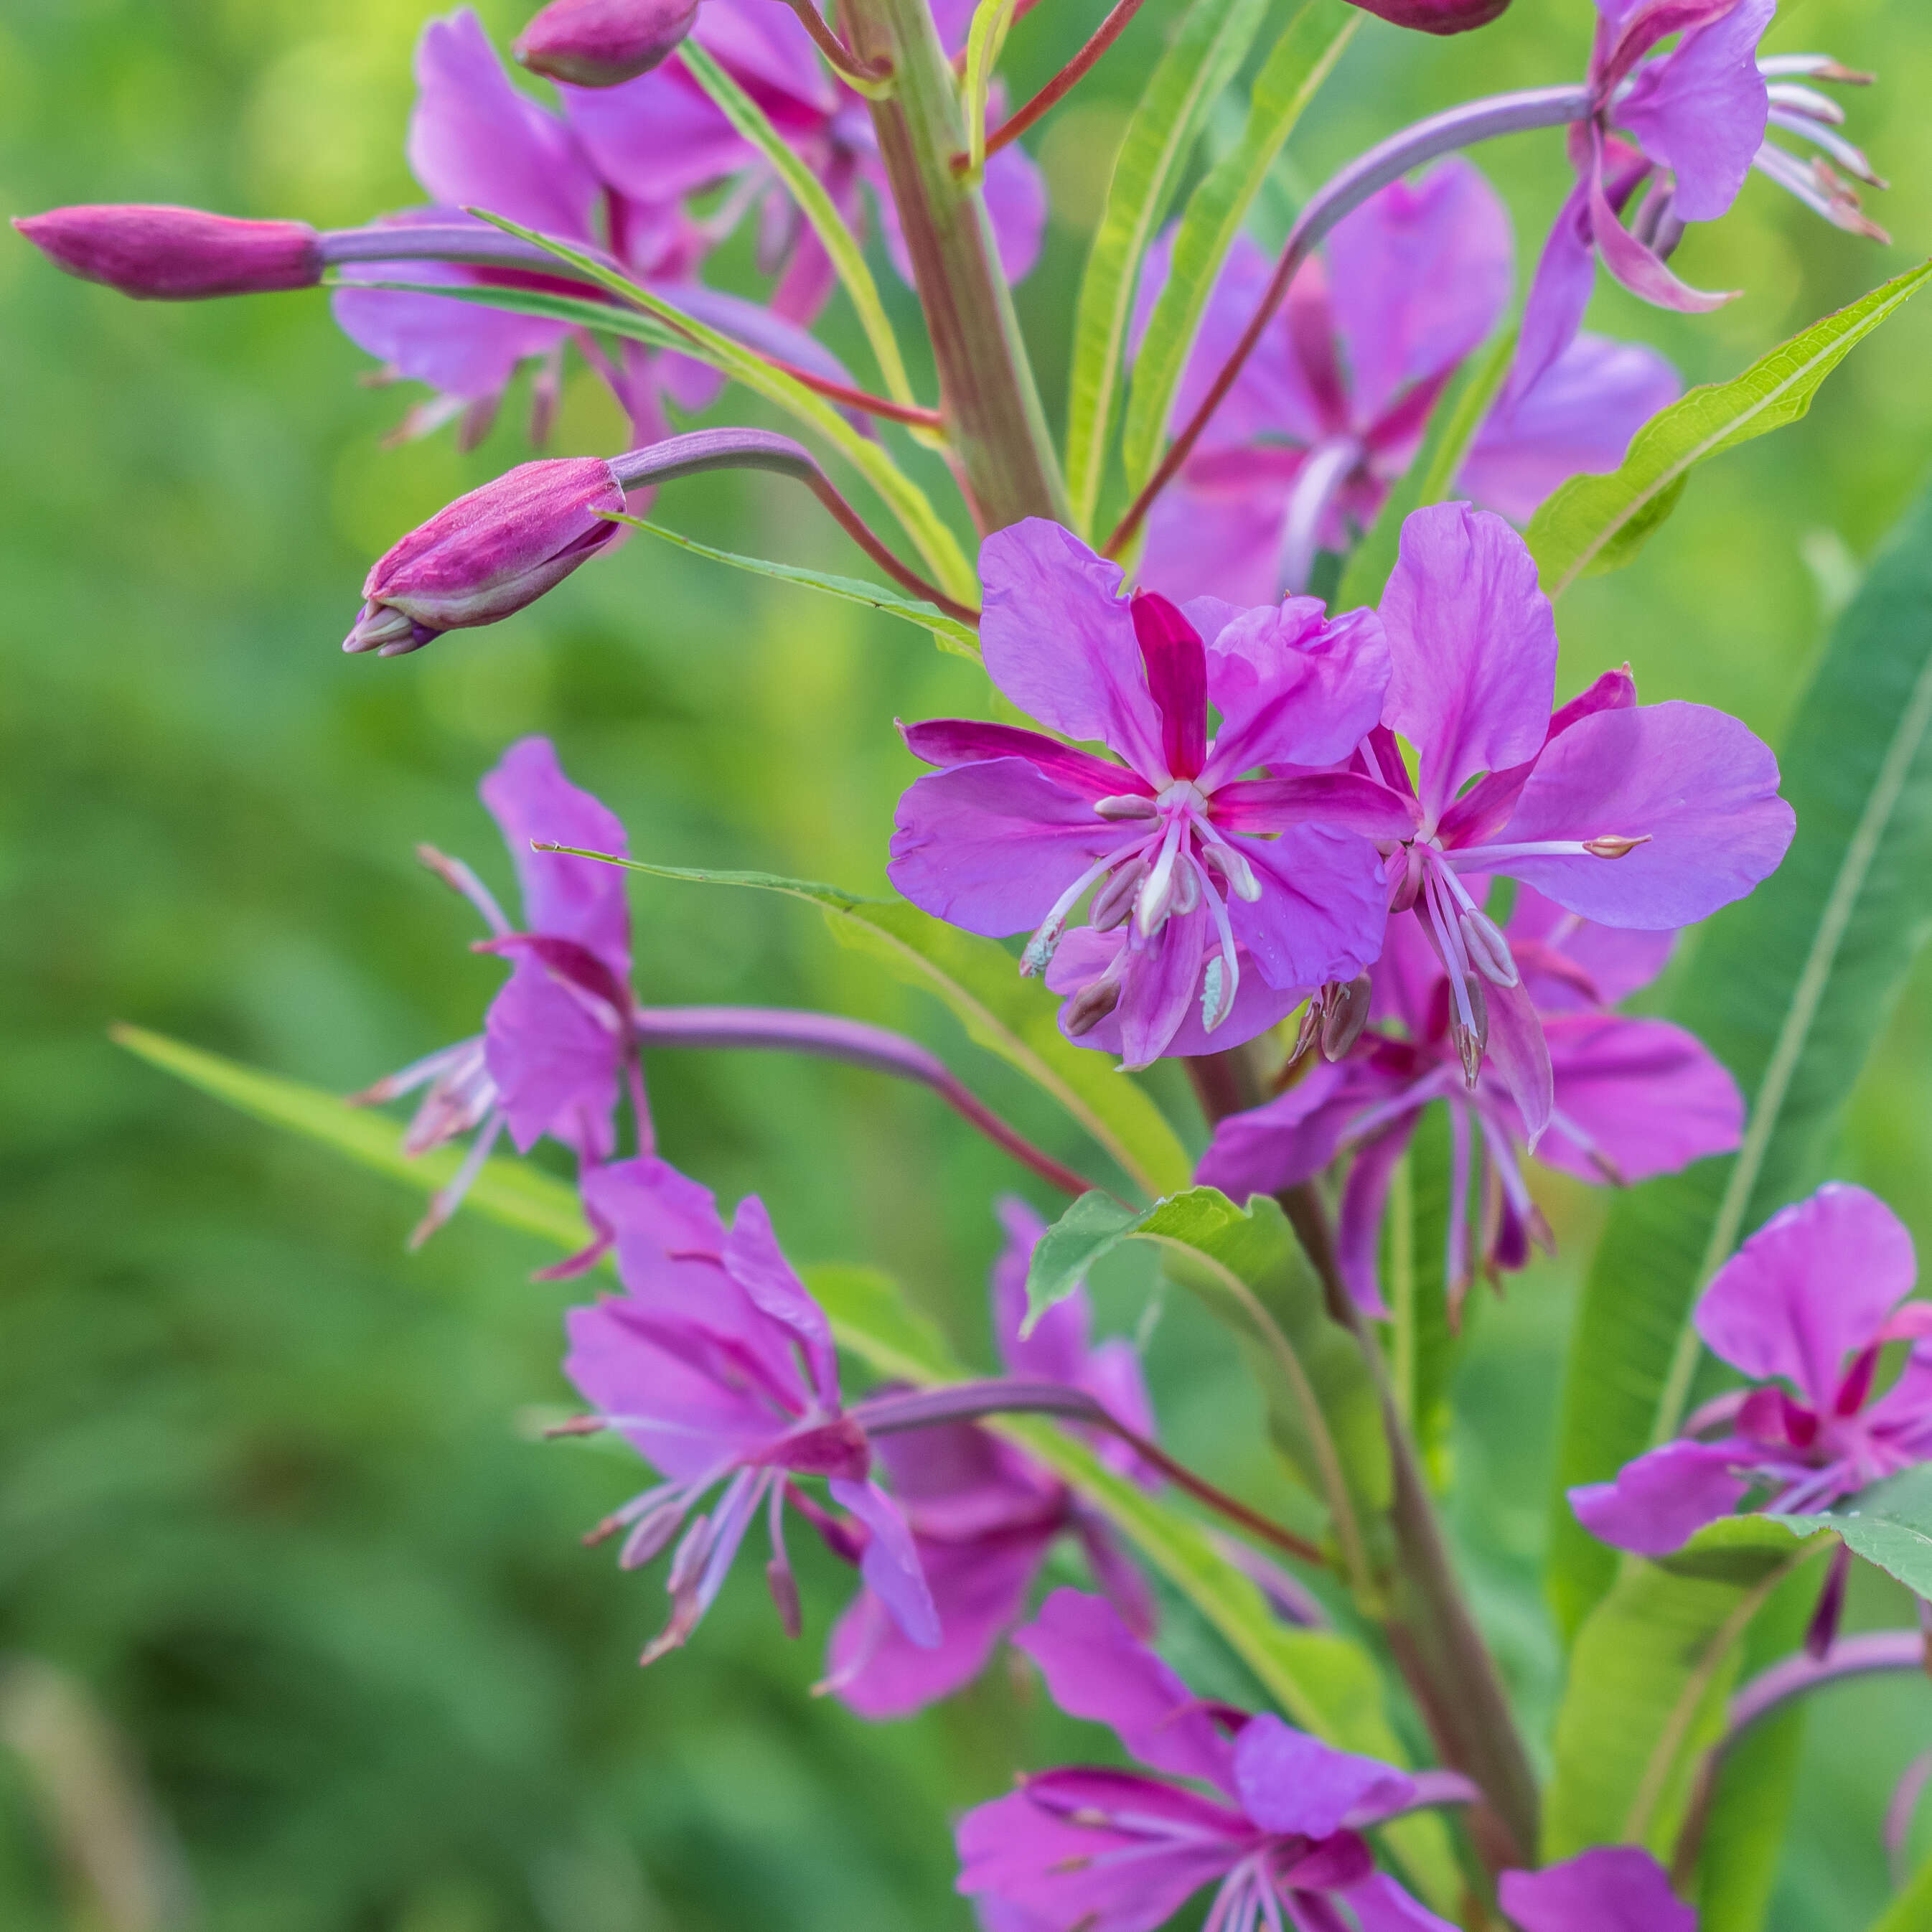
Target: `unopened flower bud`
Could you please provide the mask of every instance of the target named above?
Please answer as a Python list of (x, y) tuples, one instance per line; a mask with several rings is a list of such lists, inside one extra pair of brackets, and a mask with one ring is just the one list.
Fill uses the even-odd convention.
[(1619, 835), (1604, 835), (1583, 842), (1583, 850), (1593, 856), (1607, 860), (1618, 859), (1624, 856), (1640, 845), (1649, 842), (1649, 834), (1632, 837)]
[(1324, 1057), (1331, 1063), (1344, 1058), (1358, 1040), (1370, 1016), (1372, 989), (1369, 976), (1364, 973), (1348, 982), (1334, 982), (1324, 989), (1320, 1039)]
[(622, 511), (625, 494), (610, 466), (601, 458), (542, 460), (523, 464), (452, 503), (392, 548), (372, 568), (364, 586), (364, 608), (344, 644), (344, 650), (394, 656), (415, 650), (445, 631), (495, 622), (534, 602), (614, 538), (620, 527), (604, 513)]
[(615, 86), (655, 68), (676, 50), (695, 22), (699, 0), (554, 0), (531, 20), (512, 46), (514, 56), (525, 68), (559, 81), (591, 88)]
[(189, 208), (146, 205), (94, 205), (68, 207), (14, 220), (16, 230), (66, 272), (140, 299), (184, 300), (293, 290), (318, 285), (323, 268), (317, 232), (304, 223), (230, 218)]
[(1505, 12), (1510, 0), (1351, 0), (1351, 3), (1394, 24), (1438, 34), (1456, 34), (1484, 26)]

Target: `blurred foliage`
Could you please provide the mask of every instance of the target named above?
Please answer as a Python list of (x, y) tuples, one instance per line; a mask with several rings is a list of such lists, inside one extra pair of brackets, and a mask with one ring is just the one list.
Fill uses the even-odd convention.
[[(532, 1439), (556, 1402), (560, 1291), (526, 1280), (540, 1256), (461, 1220), (415, 1259), (401, 1250), (414, 1202), (224, 1114), (111, 1050), (105, 1026), (124, 1016), (344, 1090), (473, 1028), (497, 969), (466, 954), (470, 920), (410, 859), (424, 837), (507, 876), (472, 787), (508, 738), (538, 729), (629, 823), (634, 848), (673, 863), (742, 865), (876, 888), (892, 799), (911, 770), (889, 720), (986, 702), (974, 674), (906, 631), (640, 541), (513, 622), (386, 664), (338, 656), (367, 562), (404, 529), (524, 453), (518, 396), (482, 449), (382, 446), (400, 413), (312, 296), (184, 308), (137, 306), (56, 275), (10, 237), (0, 248), (0, 1654), (25, 1659), (0, 1685), (60, 1686), (1, 1724), (0, 1922), (29, 1931), (172, 1922), (258, 1932), (852, 1932), (967, 1922), (951, 1898), (948, 1818), (1054, 1748), (1091, 1749), (1004, 1672), (914, 1724), (870, 1728), (806, 1693), (845, 1582), (827, 1560), (807, 1573), (808, 1637), (788, 1647), (748, 1570), (685, 1654), (641, 1676), (632, 1658), (662, 1611), (659, 1587), (575, 1544), (635, 1475), (609, 1454)], [(0, 15), (0, 200), (10, 212), (87, 200), (168, 200), (343, 224), (416, 198), (400, 158), (417, 8), (400, 0), (14, 0)], [(1565, 682), (1628, 657), (1646, 693), (1721, 704), (1776, 738), (1828, 613), (1932, 459), (1931, 315), (1910, 311), (1835, 376), (1807, 422), (1712, 465), (1634, 570), (1581, 586), (1565, 602)], [(888, 1266), (970, 1347), (982, 1349), (991, 1197), (1016, 1177), (922, 1095), (824, 1066), (702, 1055), (650, 1070), (665, 1150), (728, 1197), (758, 1188), (795, 1252)], [(1719, 376), (1932, 247), (1932, 14), (1907, 0), (1793, 0), (1770, 45), (1825, 47), (1882, 80), (1850, 100), (1854, 134), (1898, 185), (1876, 206), (1900, 244), (1882, 250), (1829, 230), (1762, 182), (1683, 251), (1690, 280), (1750, 292), (1712, 319), (1673, 319), (1604, 294), (1597, 326), (1660, 342), (1694, 381)], [(1600, 1214), (1584, 1189), (1544, 1187), (1564, 1252), (1479, 1312), (1454, 1443), (1460, 1532), (1488, 1623), (1530, 1712), (1547, 1714), (1556, 1652), (1534, 1585), (1552, 1408), (1573, 1282)], [(1050, 1112), (797, 908), (655, 881), (633, 891), (646, 998), (808, 1003), (914, 1028), (1040, 1138), (1070, 1152)], [(1592, 11), (1584, 0), (1519, 0), (1499, 27), (1443, 43), (1369, 24), (1280, 170), (1281, 205), (1400, 120), (1475, 93), (1580, 71)], [(1932, 1730), (1932, 1691), (1892, 1684), (1840, 1691), (1813, 1717), (1778, 1932), (1862, 1924), (1885, 1895), (1878, 1820), (1892, 1779)], [(1056, 200), (1054, 242), (1019, 299), (1057, 413), (1076, 278), (1112, 142), (1175, 8), (1157, 0), (1038, 143)], [(1922, 970), (1862, 1083), (1838, 1161), (1932, 1237), (1932, 979)], [(1152, 1366), (1165, 1426), (1183, 1452), (1265, 1497), (1256, 1406), (1219, 1342), (1178, 1305), (1162, 1312)], [(661, 514), (718, 542), (840, 568), (850, 560), (782, 484), (680, 484)], [(1520, 216), (1526, 263), (1567, 181), (1553, 138), (1526, 136), (1482, 154)], [(1016, 98), (1072, 51), (1096, 10), (1060, 2), (1015, 29), (1005, 64)], [(78, 1816), (170, 1876), (121, 1894), (62, 1862)], [(566, 398), (562, 446), (598, 450), (618, 431), (598, 392), (580, 380)], [(1109, 1285), (1116, 1326), (1142, 1313), (1143, 1280)], [(1857, 1616), (1894, 1619), (1899, 1605), (1868, 1590)], [(494, 0), (484, 16), (506, 38), (521, 10)]]

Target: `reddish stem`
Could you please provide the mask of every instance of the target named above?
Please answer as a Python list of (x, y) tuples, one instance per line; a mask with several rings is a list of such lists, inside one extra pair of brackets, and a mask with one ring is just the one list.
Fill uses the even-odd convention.
[(890, 59), (866, 61), (859, 57), (830, 27), (812, 0), (785, 0), (834, 70), (848, 78), (872, 84), (889, 79), (893, 71)]
[[(1030, 128), (1070, 92), (1107, 52), (1138, 11), (1143, 0), (1118, 0), (1078, 52), (1034, 96), (986, 137), (986, 153), (988, 157), (1007, 146)], [(955, 172), (964, 173), (970, 165), (970, 157), (963, 152), (952, 158)]]
[(939, 430), (944, 428), (944, 419), (939, 410), (916, 405), (902, 404), (844, 384), (778, 358), (768, 356), (765, 359), (808, 388), (843, 406), (887, 419), (917, 427)]

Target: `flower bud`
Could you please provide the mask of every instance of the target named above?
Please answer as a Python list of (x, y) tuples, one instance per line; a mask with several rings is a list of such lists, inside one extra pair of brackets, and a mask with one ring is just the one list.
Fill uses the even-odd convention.
[(1440, 34), (1456, 34), (1486, 26), (1505, 12), (1510, 0), (1350, 0), (1352, 3), (1395, 25)]
[(141, 205), (76, 206), (14, 220), (16, 229), (66, 272), (140, 299), (185, 300), (298, 289), (318, 285), (323, 270), (318, 234), (308, 224), (292, 221), (244, 220), (188, 208)]
[(531, 20), (512, 49), (515, 57), (525, 68), (554, 80), (586, 87), (610, 87), (631, 80), (659, 65), (687, 35), (697, 16), (698, 0), (554, 0)]
[(614, 537), (621, 526), (600, 513), (622, 511), (625, 494), (610, 464), (600, 458), (586, 458), (528, 462), (460, 498), (394, 545), (372, 568), (364, 586), (364, 606), (343, 648), (393, 656), (418, 648), (443, 631), (496, 622), (535, 601)]

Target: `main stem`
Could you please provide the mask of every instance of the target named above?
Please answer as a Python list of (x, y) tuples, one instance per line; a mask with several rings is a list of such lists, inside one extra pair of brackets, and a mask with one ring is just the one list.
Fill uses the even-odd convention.
[(843, 23), (854, 51), (862, 59), (890, 61), (896, 81), (890, 98), (868, 103), (934, 350), (944, 415), (976, 520), (989, 532), (1031, 515), (1067, 521), (1064, 488), (980, 193), (955, 176), (952, 157), (966, 144), (957, 83), (926, 0), (842, 0)]
[[(1380, 1347), (1342, 1282), (1327, 1208), (1312, 1182), (1287, 1190), (1278, 1198), (1323, 1283), (1329, 1314), (1355, 1336), (1376, 1378), (1394, 1472), (1390, 1519), (1398, 1558), (1386, 1635), (1444, 1763), (1473, 1779), (1486, 1800), (1472, 1817), (1480, 1850), (1492, 1869), (1534, 1862), (1538, 1838), (1539, 1796), (1533, 1771), (1495, 1664), (1461, 1589), (1414, 1444), (1390, 1386)], [(1239, 1049), (1186, 1063), (1210, 1123), (1264, 1098), (1251, 1052)]]

